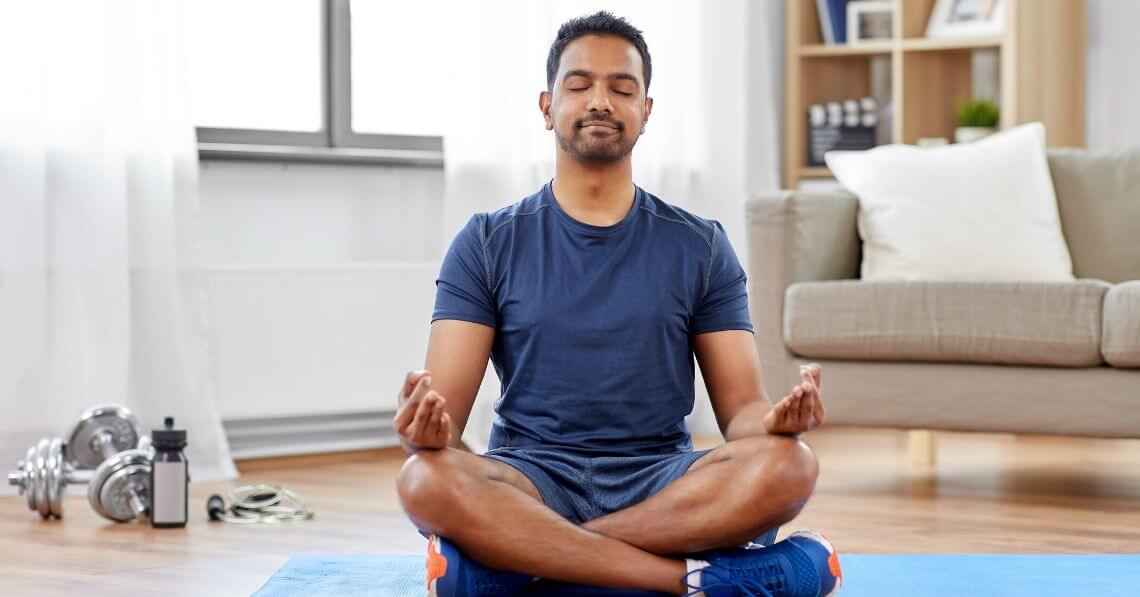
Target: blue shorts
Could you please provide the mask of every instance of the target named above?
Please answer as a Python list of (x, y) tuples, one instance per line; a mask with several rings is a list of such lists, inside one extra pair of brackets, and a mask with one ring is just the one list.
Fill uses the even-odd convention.
[(535, 485), (547, 506), (564, 517), (578, 524), (624, 509), (644, 501), (683, 475), (695, 461), (709, 450), (636, 456), (595, 456), (537, 447), (500, 447), (487, 452), (483, 456), (503, 462), (517, 469)]

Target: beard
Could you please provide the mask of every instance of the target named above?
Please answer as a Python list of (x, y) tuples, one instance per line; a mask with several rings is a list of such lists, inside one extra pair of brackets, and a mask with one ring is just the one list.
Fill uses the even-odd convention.
[(599, 120), (597, 119), (584, 119), (574, 123), (574, 133), (568, 138), (563, 136), (555, 129), (555, 135), (560, 147), (577, 162), (591, 164), (607, 164), (619, 161), (630, 154), (638, 137), (627, 139), (625, 135), (625, 127), (619, 124), (608, 121), (618, 127), (613, 134), (598, 136), (584, 131), (581, 125), (588, 120)]

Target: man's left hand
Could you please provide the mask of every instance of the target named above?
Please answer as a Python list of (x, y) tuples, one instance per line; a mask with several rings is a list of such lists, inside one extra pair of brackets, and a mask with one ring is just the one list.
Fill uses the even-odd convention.
[(816, 362), (800, 366), (801, 383), (795, 386), (791, 392), (774, 406), (766, 415), (763, 421), (764, 430), (770, 434), (793, 435), (809, 431), (822, 425), (825, 415), (821, 394), (821, 367)]

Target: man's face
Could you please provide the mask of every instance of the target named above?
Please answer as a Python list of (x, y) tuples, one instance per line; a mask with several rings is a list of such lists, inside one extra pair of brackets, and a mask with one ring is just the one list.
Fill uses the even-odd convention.
[(561, 149), (578, 162), (601, 164), (616, 162), (628, 156), (644, 128), (652, 107), (652, 99), (645, 96), (642, 59), (636, 48), (622, 37), (587, 35), (574, 40), (564, 48), (551, 92), (543, 92), (540, 96), (540, 106), (546, 121), (546, 129), (553, 130)]

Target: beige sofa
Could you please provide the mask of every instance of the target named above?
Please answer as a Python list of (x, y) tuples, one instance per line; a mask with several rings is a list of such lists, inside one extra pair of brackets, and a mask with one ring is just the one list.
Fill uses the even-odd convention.
[(746, 204), (751, 316), (768, 387), (788, 387), (797, 382), (797, 364), (809, 361), (822, 362), (829, 423), (863, 426), (1140, 438), (1140, 148), (1112, 154), (1096, 154), (1081, 150), (1050, 150), (1048, 155), (1064, 233), (1074, 263), (1075, 282), (886, 282), (858, 280), (861, 244), (856, 230), (857, 198), (848, 194), (829, 195), (790, 191), (750, 198)]

